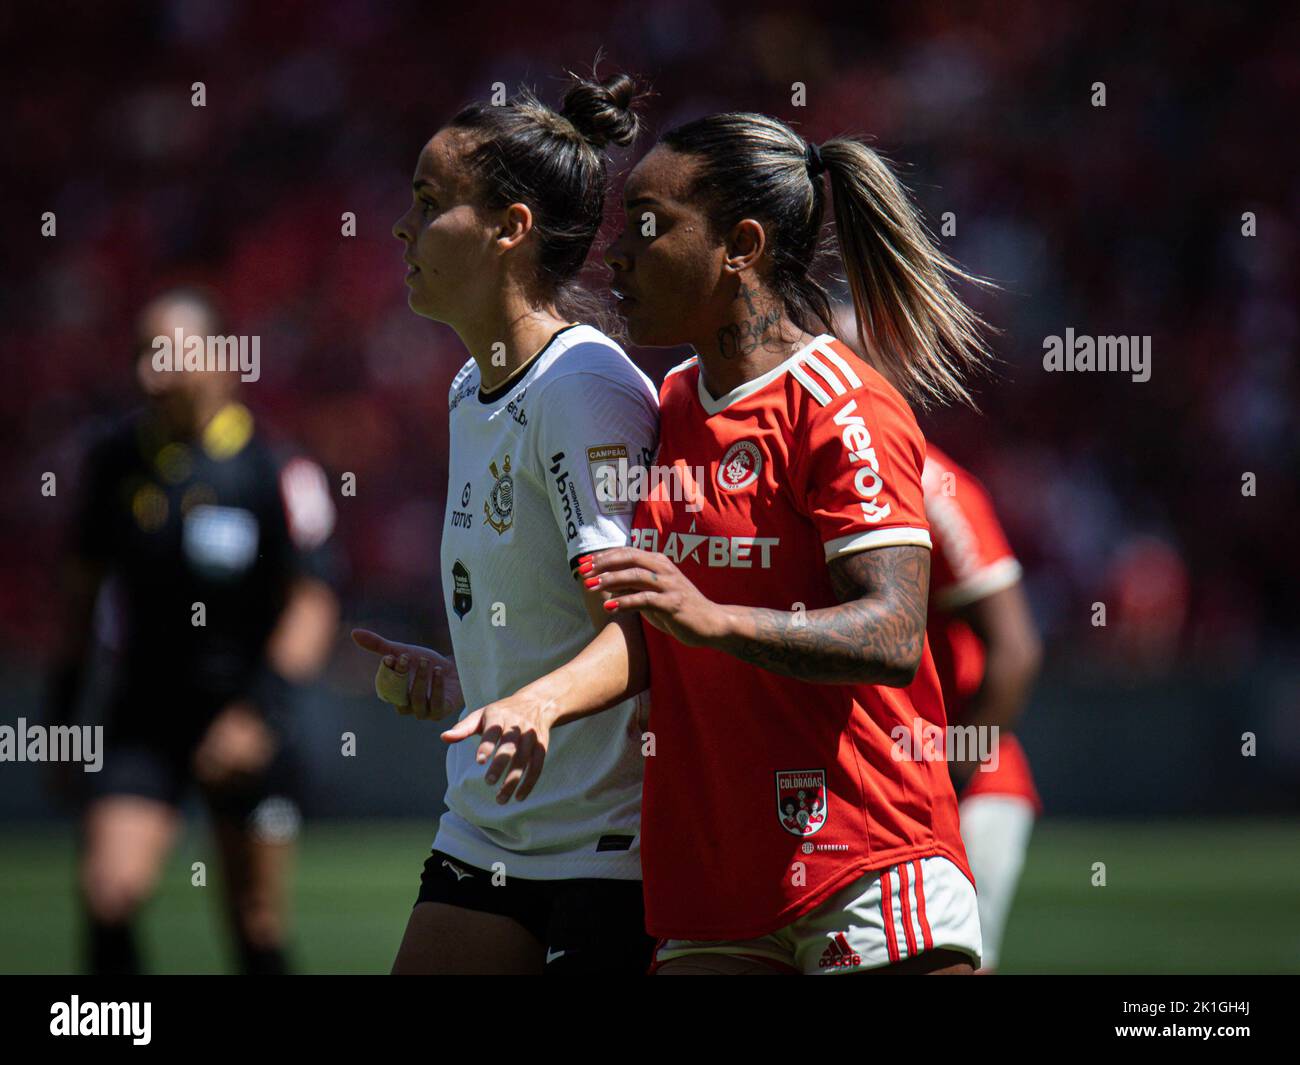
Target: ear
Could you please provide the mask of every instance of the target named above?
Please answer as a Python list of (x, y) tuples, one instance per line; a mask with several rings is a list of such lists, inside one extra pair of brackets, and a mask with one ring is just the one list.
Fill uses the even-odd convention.
[(530, 208), (522, 203), (515, 203), (506, 208), (495, 241), (499, 251), (511, 250), (521, 244), (533, 227), (533, 220)]
[(724, 269), (734, 274), (738, 274), (756, 267), (766, 248), (766, 236), (762, 223), (747, 217), (737, 223), (728, 235), (725, 245)]

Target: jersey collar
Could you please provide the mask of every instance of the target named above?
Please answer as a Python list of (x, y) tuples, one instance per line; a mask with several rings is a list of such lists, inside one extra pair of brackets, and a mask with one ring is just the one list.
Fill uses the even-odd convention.
[(791, 370), (798, 362), (815, 349), (835, 339), (829, 334), (821, 334), (787, 359), (760, 376), (743, 383), (724, 395), (715, 399), (709, 393), (703, 382), (702, 365), (697, 374), (697, 394), (701, 405), (709, 416), (717, 414), (743, 399), (758, 392)]
[(484, 389), (481, 383), (481, 370), (478, 394), (479, 402), (485, 405), (492, 405), (498, 403), (514, 390), (522, 381), (530, 375), (543, 356), (562, 335), (583, 323), (573, 322), (553, 332), (542, 347), (517, 368), (505, 379), (491, 389)]

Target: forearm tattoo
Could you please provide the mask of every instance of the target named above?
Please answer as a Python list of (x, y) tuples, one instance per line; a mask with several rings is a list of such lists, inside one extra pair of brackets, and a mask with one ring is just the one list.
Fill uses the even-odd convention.
[(927, 615), (930, 551), (919, 546), (896, 546), (863, 551), (835, 560), (830, 566), (832, 586), (842, 605), (808, 612), (755, 608), (743, 610), (740, 633), (724, 640), (719, 648), (740, 659), (782, 675), (819, 683), (907, 684), (913, 676), (923, 650)]

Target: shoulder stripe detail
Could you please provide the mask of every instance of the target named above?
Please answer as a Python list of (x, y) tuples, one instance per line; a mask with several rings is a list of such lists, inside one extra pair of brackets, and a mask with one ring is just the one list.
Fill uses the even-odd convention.
[(665, 379), (689, 368), (698, 362), (698, 356), (692, 356), (668, 370), (665, 375)]
[(930, 536), (928, 530), (914, 527), (894, 527), (859, 533), (855, 533), (829, 541), (824, 544), (825, 556), (827, 562), (835, 558), (860, 551), (889, 546), (917, 546), (932, 548)]
[(787, 359), (760, 376), (746, 382), (720, 397), (715, 398), (706, 390), (702, 371), (697, 378), (697, 393), (701, 406), (710, 418), (734, 404), (762, 390), (788, 373), (794, 374), (807, 390), (824, 406), (831, 402), (831, 397), (799, 364), (817, 345), (835, 339), (827, 334), (822, 334)]
[(831, 343), (829, 342), (817, 345), (817, 352), (827, 358), (841, 371), (851, 388), (861, 388), (863, 383), (848, 361), (835, 351)]
[(837, 396), (845, 395), (847, 389), (838, 376), (810, 352), (803, 360), (805, 366), (814, 371), (821, 377)]
[(790, 372), (818, 402), (823, 407), (828, 405), (831, 401), (831, 396), (819, 385), (815, 382), (802, 365), (796, 364), (790, 367)]

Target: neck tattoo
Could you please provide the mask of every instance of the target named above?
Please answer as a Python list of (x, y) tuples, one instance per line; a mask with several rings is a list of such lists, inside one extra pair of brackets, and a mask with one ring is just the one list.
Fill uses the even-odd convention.
[(717, 343), (722, 358), (729, 360), (751, 354), (766, 341), (769, 328), (781, 322), (782, 312), (776, 308), (763, 313), (756, 307), (751, 288), (741, 281), (735, 300), (744, 300), (747, 310), (742, 322), (728, 324), (717, 331)]

